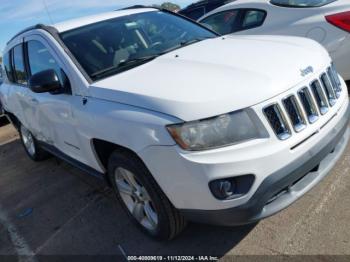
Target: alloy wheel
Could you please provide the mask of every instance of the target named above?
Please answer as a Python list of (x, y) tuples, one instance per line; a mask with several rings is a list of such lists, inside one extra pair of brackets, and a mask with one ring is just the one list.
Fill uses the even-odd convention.
[(142, 226), (151, 231), (156, 229), (158, 225), (158, 216), (155, 210), (152, 199), (146, 189), (135, 176), (132, 172), (120, 167), (115, 170), (115, 181), (120, 194), (121, 198), (131, 214)]
[(36, 152), (35, 146), (34, 139), (32, 135), (28, 129), (26, 129), (22, 124), (21, 129), (21, 134), (23, 142), (24, 145), (28, 153), (32, 156), (34, 156)]

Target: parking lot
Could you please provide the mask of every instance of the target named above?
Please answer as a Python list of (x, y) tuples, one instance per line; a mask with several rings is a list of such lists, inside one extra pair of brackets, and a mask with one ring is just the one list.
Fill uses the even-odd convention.
[[(226, 228), (192, 224), (176, 239), (170, 242), (160, 242), (154, 241), (138, 231), (126, 216), (120, 206), (114, 199), (113, 195), (103, 182), (96, 178), (88, 176), (67, 164), (54, 158), (41, 163), (34, 163), (25, 155), (15, 130), (9, 125), (3, 125), (0, 130), (0, 254), (14, 258), (18, 255), (117, 255), (122, 258), (127, 255), (210, 255), (229, 260), (234, 255), (290, 255), (294, 254), (311, 255), (350, 255), (350, 150), (349, 146), (329, 176), (324, 179), (318, 186), (286, 210), (275, 216), (254, 225)], [(35, 257), (29, 261), (36, 261)]]

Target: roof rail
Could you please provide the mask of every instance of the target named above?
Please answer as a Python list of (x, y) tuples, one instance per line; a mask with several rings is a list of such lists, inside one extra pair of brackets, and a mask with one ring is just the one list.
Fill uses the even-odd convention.
[(174, 13), (174, 12), (160, 6), (155, 6), (157, 5), (152, 6), (146, 5), (132, 5), (134, 6), (125, 7), (120, 9), (114, 10), (117, 11), (133, 9), (140, 9), (144, 8), (155, 9), (166, 12), (173, 13)]
[(202, 1), (195, 2), (190, 4), (182, 9), (180, 9), (182, 10), (180, 11), (185, 10), (193, 8), (200, 7), (204, 5), (211, 4), (220, 3), (220, 2), (224, 3), (221, 5), (227, 4), (236, 0), (200, 0)]
[(50, 27), (43, 24), (36, 24), (38, 25), (31, 26), (24, 29), (19, 32), (10, 39), (7, 43), (7, 45), (13, 40), (20, 35), (24, 33), (32, 30), (39, 29), (47, 30)]
[[(151, 6), (141, 5), (135, 5), (131, 6), (119, 9), (117, 10), (126, 10), (131, 9), (146, 8), (152, 8)], [(152, 7), (154, 8), (156, 7)]]

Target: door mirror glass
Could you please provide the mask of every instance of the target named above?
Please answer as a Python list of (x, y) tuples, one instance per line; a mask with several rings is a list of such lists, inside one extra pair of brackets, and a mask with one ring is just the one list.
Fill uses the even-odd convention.
[(53, 93), (62, 91), (62, 87), (59, 78), (56, 73), (54, 69), (50, 69), (48, 70), (42, 71), (33, 75), (32, 76), (29, 80), (29, 87), (32, 91), (36, 93), (42, 93), (49, 92)]

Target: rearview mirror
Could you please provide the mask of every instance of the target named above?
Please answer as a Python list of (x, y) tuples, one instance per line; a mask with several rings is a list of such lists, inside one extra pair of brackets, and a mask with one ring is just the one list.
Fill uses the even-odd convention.
[(29, 87), (33, 92), (38, 93), (53, 92), (57, 92), (62, 89), (62, 87), (59, 78), (56, 73), (54, 69), (50, 69), (48, 70), (42, 71), (33, 75), (29, 80)]

